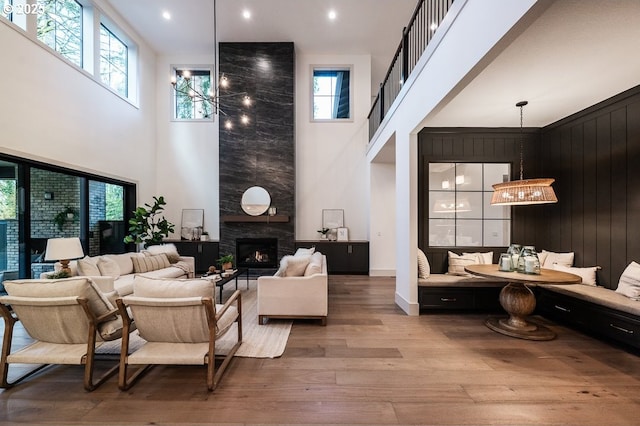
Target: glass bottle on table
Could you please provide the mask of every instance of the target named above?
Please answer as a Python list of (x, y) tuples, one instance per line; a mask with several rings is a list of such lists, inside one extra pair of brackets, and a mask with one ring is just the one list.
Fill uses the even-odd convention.
[(517, 270), (518, 266), (518, 260), (520, 253), (522, 249), (522, 246), (518, 244), (511, 244), (507, 250), (507, 254), (510, 254), (512, 257), (512, 269), (510, 270)]
[(535, 275), (540, 274), (540, 262), (536, 251), (534, 246), (524, 246), (521, 251), (518, 260), (517, 272), (528, 274), (533, 274)]

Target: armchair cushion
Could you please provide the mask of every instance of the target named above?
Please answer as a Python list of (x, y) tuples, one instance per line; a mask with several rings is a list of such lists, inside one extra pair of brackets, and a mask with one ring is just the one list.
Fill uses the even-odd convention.
[[(86, 298), (91, 309), (98, 318), (115, 310), (115, 307), (90, 278), (84, 277), (73, 277), (75, 278), (56, 279), (16, 280), (4, 282), (6, 290), (9, 296), (27, 298), (41, 298), (45, 299), (65, 297), (79, 297)], [(121, 318), (114, 313), (113, 319), (98, 324), (98, 331), (103, 340), (113, 340), (121, 337), (123, 325)], [(37, 340), (48, 342), (52, 335), (48, 331), (42, 335), (30, 336)], [(37, 327), (33, 329), (43, 329)]]
[(213, 281), (202, 279), (171, 279), (153, 278), (142, 276), (136, 276), (133, 283), (133, 295), (137, 297), (150, 298), (174, 298), (197, 297), (205, 297), (214, 298), (215, 294), (215, 285)]

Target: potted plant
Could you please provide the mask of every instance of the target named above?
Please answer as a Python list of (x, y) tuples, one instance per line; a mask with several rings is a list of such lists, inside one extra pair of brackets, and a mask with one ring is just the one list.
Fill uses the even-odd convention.
[(125, 236), (124, 243), (130, 243), (143, 244), (144, 248), (162, 243), (163, 238), (167, 237), (170, 233), (174, 232), (174, 224), (170, 223), (162, 214), (166, 203), (162, 195), (159, 197), (153, 197), (154, 201), (153, 205), (145, 204), (137, 208), (134, 212), (134, 217), (129, 220), (129, 235)]
[(220, 264), (221, 268), (221, 270), (225, 271), (233, 268), (233, 266), (234, 256), (231, 254), (227, 254), (218, 259), (218, 263)]
[(56, 225), (61, 232), (64, 226), (67, 221), (72, 221), (78, 213), (77, 209), (69, 206), (66, 206), (62, 211), (55, 215), (53, 220)]
[(331, 230), (328, 228), (324, 228), (324, 227), (317, 231), (317, 232), (321, 234), (321, 239), (327, 239), (327, 233)]
[(207, 231), (203, 231), (200, 236), (200, 240), (203, 241), (208, 241), (209, 237), (209, 235)]

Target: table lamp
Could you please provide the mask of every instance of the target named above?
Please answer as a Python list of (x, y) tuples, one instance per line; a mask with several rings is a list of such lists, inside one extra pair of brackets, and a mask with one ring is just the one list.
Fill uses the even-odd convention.
[(74, 237), (72, 238), (56, 238), (48, 239), (47, 242), (45, 257), (45, 261), (59, 261), (62, 267), (61, 270), (71, 275), (71, 271), (69, 265), (70, 260), (84, 257), (84, 252), (79, 238)]

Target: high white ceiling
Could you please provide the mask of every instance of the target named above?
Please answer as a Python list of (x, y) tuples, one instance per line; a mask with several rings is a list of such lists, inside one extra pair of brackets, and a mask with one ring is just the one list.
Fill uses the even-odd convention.
[[(634, 86), (640, 83), (640, 0), (540, 0), (535, 12), (525, 18), (449, 96), (422, 124), (435, 127), (511, 127), (519, 125), (519, 113), (514, 103), (528, 99), (529, 105), (525, 109), (525, 126), (538, 127), (547, 125)], [(263, 41), (294, 41), (297, 51), (318, 54), (354, 54), (367, 53), (372, 55), (372, 95), (382, 79), (400, 40), (402, 29), (409, 21), (418, 0), (217, 0), (218, 42)], [(107, 0), (160, 55), (181, 54), (205, 54), (213, 51), (213, 0)], [(337, 19), (332, 22), (326, 18), (330, 8), (336, 9)], [(252, 18), (248, 21), (242, 18), (243, 8), (251, 10)], [(173, 14), (170, 21), (164, 20), (161, 15), (165, 10)]]
[[(217, 38), (218, 42), (294, 42), (297, 51), (316, 54), (372, 54), (372, 87), (378, 87), (385, 74), (401, 38), (403, 27), (407, 25), (417, 4), (417, 0), (217, 0), (216, 14), (218, 27)], [(160, 55), (214, 53), (214, 27), (213, 0), (106, 0), (150, 45)], [(334, 9), (338, 17), (331, 22), (327, 16), (330, 9)], [(251, 10), (250, 20), (243, 19), (242, 13), (244, 9)], [(168, 22), (162, 16), (162, 11), (168, 11), (172, 16)]]

